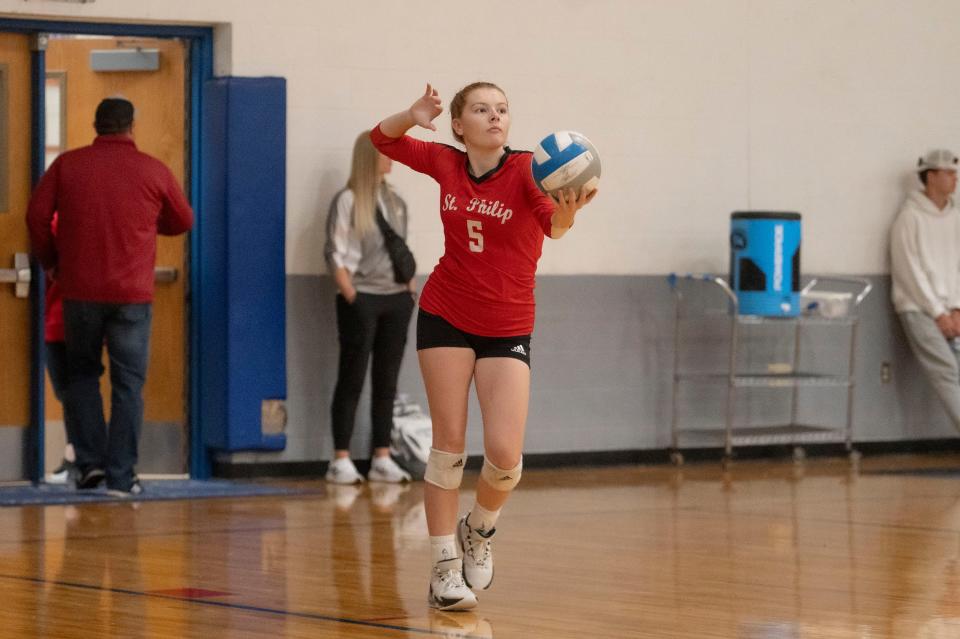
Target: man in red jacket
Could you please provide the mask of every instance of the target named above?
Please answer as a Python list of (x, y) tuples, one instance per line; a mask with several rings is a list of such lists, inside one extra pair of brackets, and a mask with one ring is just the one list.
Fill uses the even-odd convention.
[[(70, 441), (75, 447), (79, 489), (96, 488), (105, 478), (108, 491), (121, 496), (136, 496), (143, 491), (134, 470), (143, 415), (142, 389), (146, 378), (152, 309), (157, 234), (177, 235), (192, 228), (193, 212), (173, 174), (162, 162), (137, 150), (133, 137), (134, 106), (123, 98), (107, 98), (98, 105), (94, 124), (97, 134), (93, 144), (60, 155), (43, 176), (30, 201), (27, 218), (34, 253), (45, 269), (55, 269), (63, 297), (68, 376), (64, 402)], [(101, 361), (104, 342), (109, 356), (112, 389), (110, 425), (105, 425), (98, 379), (104, 371)], [(56, 243), (51, 233), (51, 221), (55, 212), (59, 218)]]

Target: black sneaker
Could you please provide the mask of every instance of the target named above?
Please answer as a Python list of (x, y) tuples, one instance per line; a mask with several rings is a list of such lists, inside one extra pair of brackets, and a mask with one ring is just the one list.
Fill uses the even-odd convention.
[(86, 471), (87, 472), (78, 473), (76, 481), (76, 488), (80, 490), (88, 490), (97, 488), (105, 479), (105, 472), (101, 469), (97, 468), (93, 468)]
[(134, 478), (128, 489), (124, 490), (115, 488), (108, 488), (107, 493), (112, 496), (126, 498), (134, 498), (143, 494), (144, 490), (138, 476), (134, 476)]

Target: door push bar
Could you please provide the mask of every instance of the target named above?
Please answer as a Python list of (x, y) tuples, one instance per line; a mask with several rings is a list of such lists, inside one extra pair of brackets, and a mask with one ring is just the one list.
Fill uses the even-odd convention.
[(158, 266), (154, 268), (155, 276), (155, 283), (170, 283), (175, 282), (178, 278), (179, 273), (177, 268), (168, 266)]
[(31, 277), (29, 258), (27, 253), (15, 253), (14, 258), (14, 268), (8, 269), (0, 269), (0, 283), (12, 283), (15, 287), (15, 294), (17, 298), (25, 298), (29, 297)]
[[(0, 283), (10, 283), (15, 285), (15, 294), (17, 298), (29, 298), (29, 289), (31, 281), (31, 274), (28, 253), (14, 253), (14, 268), (6, 269), (0, 269)], [(155, 268), (155, 282), (160, 283), (172, 283), (178, 279), (179, 273), (175, 267), (159, 266)]]

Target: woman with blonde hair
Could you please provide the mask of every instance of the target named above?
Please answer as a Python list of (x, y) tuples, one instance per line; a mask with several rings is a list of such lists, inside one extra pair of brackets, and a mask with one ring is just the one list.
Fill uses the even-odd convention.
[(370, 131), (365, 131), (357, 137), (353, 151), (351, 171), (347, 186), (334, 196), (329, 212), (324, 256), (337, 288), (336, 311), (340, 349), (338, 375), (331, 408), (331, 417), (335, 454), (326, 474), (327, 481), (339, 484), (361, 484), (363, 479), (350, 458), (350, 442), (354, 427), (355, 417), (369, 362), (372, 358), (371, 424), (373, 453), (367, 478), (371, 481), (398, 483), (410, 480), (410, 476), (393, 461), (388, 451), (393, 423), (393, 403), (410, 320), (415, 303), (414, 279), (397, 283), (391, 258), (386, 248), (384, 235), (378, 224), (379, 215), (400, 238), (407, 235), (407, 206), (383, 178), (391, 169), (392, 161), (377, 151), (370, 139)]

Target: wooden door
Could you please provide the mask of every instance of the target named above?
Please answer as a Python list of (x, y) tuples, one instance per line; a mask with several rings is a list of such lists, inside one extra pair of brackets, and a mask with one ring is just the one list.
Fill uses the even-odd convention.
[[(25, 220), (30, 193), (31, 126), (30, 98), (31, 76), (31, 56), (28, 35), (0, 34), (0, 269), (13, 269), (15, 253), (29, 254), (29, 241)], [(22, 442), (27, 437), (30, 420), (30, 301), (28, 297), (17, 297), (15, 284), (3, 283), (0, 287), (0, 399), (0, 480), (18, 480), (26, 478)]]
[[(96, 107), (102, 98), (120, 95), (131, 101), (135, 107), (134, 138), (139, 149), (163, 161), (183, 186), (185, 182), (186, 128), (186, 48), (181, 40), (134, 38), (65, 38), (51, 37), (46, 53), (47, 77), (59, 80), (65, 99), (63, 107), (66, 149), (89, 145), (95, 137), (93, 126)], [(140, 473), (186, 473), (188, 468), (188, 438), (186, 430), (186, 344), (185, 340), (186, 240), (184, 236), (158, 238), (157, 267), (176, 270), (176, 279), (171, 282), (158, 281), (154, 301), (149, 365), (144, 393), (145, 411), (138, 467)], [(159, 49), (160, 67), (155, 71), (96, 72), (91, 70), (91, 50), (138, 49)], [(48, 466), (58, 463), (64, 441), (55, 436), (61, 429), (49, 428), (46, 461)], [(47, 382), (47, 421), (62, 423), (62, 411)], [(102, 386), (105, 408), (109, 412), (109, 379), (104, 375)]]

